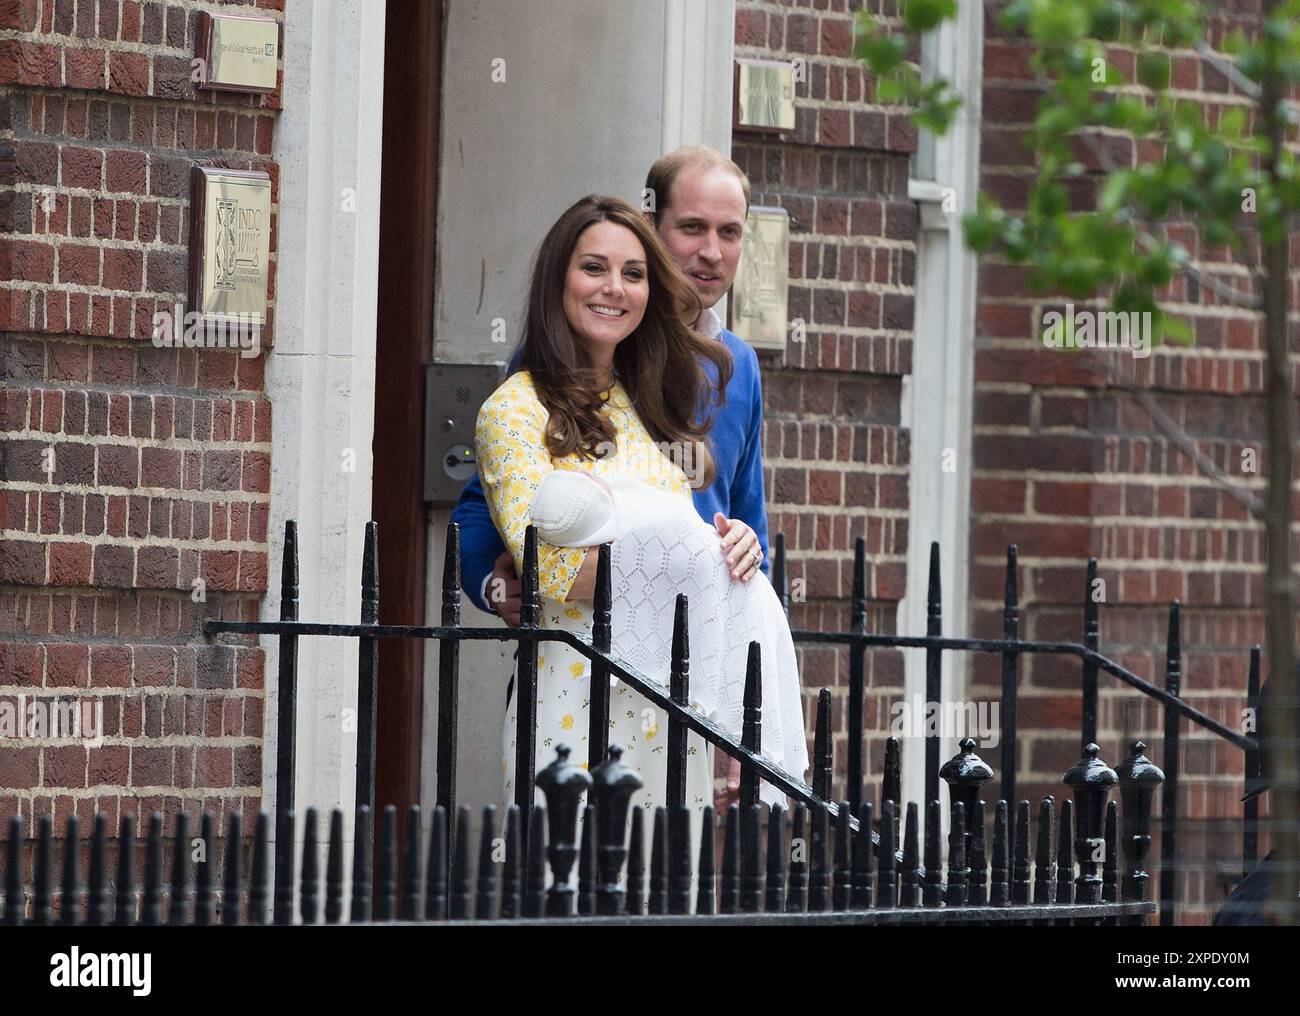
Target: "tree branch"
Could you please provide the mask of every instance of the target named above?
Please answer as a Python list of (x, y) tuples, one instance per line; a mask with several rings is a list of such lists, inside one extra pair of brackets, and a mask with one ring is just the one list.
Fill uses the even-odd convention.
[(1151, 392), (1117, 370), (1111, 358), (1100, 355), (1096, 350), (1088, 348), (1092, 360), (1103, 368), (1109, 380), (1135, 397), (1151, 418), (1157, 429), (1181, 451), (1190, 458), (1199, 471), (1240, 504), (1255, 518), (1263, 519), (1264, 504), (1250, 491), (1223, 473), (1212, 460), (1201, 451), (1191, 437), (1157, 402)]

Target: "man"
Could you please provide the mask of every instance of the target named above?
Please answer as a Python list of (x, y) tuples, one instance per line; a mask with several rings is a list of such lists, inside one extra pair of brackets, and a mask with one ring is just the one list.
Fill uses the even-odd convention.
[[(694, 283), (703, 307), (695, 329), (728, 345), (735, 367), (726, 389), (726, 406), (716, 413), (711, 434), (717, 469), (716, 481), (707, 489), (693, 491), (696, 511), (725, 537), (726, 522), (715, 523), (715, 515), (742, 520), (756, 532), (762, 553), (761, 570), (769, 572), (767, 529), (761, 455), (762, 415), (761, 379), (756, 354), (744, 341), (724, 327), (714, 308), (731, 287), (738, 268), (750, 195), (749, 180), (734, 162), (712, 149), (687, 145), (655, 161), (647, 175), (646, 188), (655, 201), (653, 210), (647, 212), (674, 260)], [(520, 620), (520, 583), (511, 558), (492, 521), (477, 475), (466, 487), (452, 515), (461, 532), (462, 584), (467, 595), (482, 611), (497, 613), (512, 627)], [(733, 799), (739, 784), (739, 764), (728, 771), (728, 792), (716, 802), (721, 806)], [(710, 381), (717, 386), (716, 368), (705, 362)]]

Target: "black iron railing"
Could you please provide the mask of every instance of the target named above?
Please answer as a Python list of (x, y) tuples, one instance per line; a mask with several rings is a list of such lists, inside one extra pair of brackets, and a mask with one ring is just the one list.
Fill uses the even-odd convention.
[[(212, 814), (202, 815), (196, 840), (188, 839), (188, 816), (178, 815), (168, 881), (164, 881), (162, 816), (151, 816), (144, 846), (144, 880), (137, 894), (135, 816), (123, 815), (117, 840), (115, 878), (109, 876), (107, 823), (102, 813), (94, 819), (85, 899), (79, 877), (79, 824), (72, 815), (64, 831), (61, 891), (54, 893), (52, 818), (39, 819), (30, 897), (24, 891), (22, 819), (14, 816), (9, 831), (4, 921), (8, 925), (211, 925), (320, 923), (431, 922), (564, 920), (643, 923), (882, 924), (950, 923), (1141, 924), (1156, 907), (1147, 898), (1146, 826), (1159, 771), (1136, 750), (1118, 775), (1098, 760), (1095, 744), (1064, 779), (1075, 799), (1064, 802), (1057, 825), (1053, 798), (1043, 800), (1036, 829), (1031, 831), (1029, 801), (1020, 802), (1013, 830), (1006, 801), (996, 802), (989, 851), (980, 788), (992, 775), (967, 741), (943, 771), (953, 799), (945, 852), (938, 799), (926, 808), (923, 846), (917, 805), (907, 804), (901, 854), (893, 848), (898, 833), (895, 801), (883, 803), (878, 846), (872, 842), (873, 804), (864, 803), (852, 824), (847, 800), (833, 818), (827, 804), (794, 806), (789, 827), (782, 806), (728, 807), (719, 865), (712, 807), (705, 807), (698, 840), (692, 843), (689, 811), (683, 806), (671, 828), (664, 807), (655, 810), (647, 868), (642, 808), (628, 810), (640, 777), (621, 761), (618, 746), (589, 773), (569, 761), (566, 747), (537, 778), (548, 804), (535, 806), (529, 819), (512, 803), (499, 830), (493, 804), (484, 809), (476, 869), (470, 863), (470, 808), (458, 808), (454, 848), (445, 807), (434, 807), (426, 839), (419, 806), (410, 808), (400, 846), (394, 806), (383, 809), (377, 856), (372, 857), (371, 809), (360, 805), (349, 842), (339, 808), (330, 817), (322, 884), (317, 809), (307, 809), (299, 840), (293, 812), (281, 813), (273, 843), (266, 811), (255, 818), (249, 877), (244, 877), (246, 842), (238, 813), (228, 815), (224, 844), (217, 842)], [(1118, 805), (1107, 796), (1119, 781), (1129, 835), (1121, 843)], [(580, 843), (576, 834), (579, 809), (585, 811)], [(351, 880), (343, 879), (351, 846)], [(1121, 883), (1120, 852), (1127, 862)]]
[[(741, 808), (755, 804), (761, 778), (810, 808), (825, 804), (834, 822), (839, 816), (832, 789), (829, 694), (823, 690), (817, 702), (812, 787), (779, 770), (760, 754), (757, 717), (761, 711), (758, 646), (752, 646), (746, 681), (747, 722), (739, 740), (689, 708), (688, 603), (683, 595), (677, 599), (668, 690), (618, 661), (611, 643), (609, 545), (600, 547), (593, 630), (590, 644), (569, 632), (541, 629), (535, 529), (527, 529), (521, 598), (521, 621), (518, 628), (469, 628), (460, 626), (459, 528), (447, 526), (440, 627), (378, 625), (377, 526), (368, 524), (363, 561), (361, 624), (352, 625), (309, 624), (297, 621), (296, 538), (292, 521), (286, 527), (280, 622), (208, 621), (206, 632), (277, 635), (281, 645), (280, 730), (294, 730), (292, 686), (285, 686), (286, 658), (296, 662), (296, 639), (303, 634), (358, 637), (361, 641), (358, 705), (357, 805), (373, 805), (374, 700), (379, 638), (392, 637), (436, 638), (440, 643), (438, 683), (437, 804), (454, 813), (460, 642), (467, 640), (517, 640), (519, 693), (515, 802), (527, 815), (533, 806), (536, 747), (535, 714), (538, 647), (544, 641), (562, 641), (590, 660), (592, 672), (589, 741), (591, 758), (603, 758), (608, 745), (609, 674), (615, 674), (669, 716), (668, 745), (683, 745), (690, 729), (742, 764)], [(850, 625), (848, 632), (792, 631), (797, 643), (849, 647), (848, 742), (845, 793), (852, 824), (864, 801), (865, 654), (871, 648), (917, 648), (925, 650), (926, 703), (940, 703), (942, 653), (949, 651), (998, 653), (1002, 659), (1000, 799), (1017, 802), (1015, 753), (1020, 659), (1026, 653), (1074, 656), (1080, 660), (1082, 705), (1081, 748), (1097, 740), (1098, 674), (1105, 672), (1161, 704), (1164, 714), (1161, 826), (1161, 922), (1173, 922), (1175, 911), (1180, 737), (1179, 718), (1184, 717), (1244, 751), (1247, 784), (1257, 781), (1261, 759), (1255, 740), (1229, 728), (1191, 706), (1181, 696), (1181, 644), (1178, 601), (1170, 604), (1164, 688), (1148, 682), (1099, 652), (1099, 608), (1096, 558), (1086, 562), (1081, 643), (1031, 641), (1020, 639), (1017, 553), (1015, 545), (1008, 547), (1001, 640), (943, 637), (939, 546), (931, 545), (925, 637), (868, 633), (864, 539), (855, 543)], [(667, 795), (670, 837), (678, 810), (685, 802), (684, 752), (670, 753)], [(938, 738), (926, 738), (924, 800), (938, 801), (940, 774)], [(1257, 848), (1257, 802), (1247, 802), (1242, 837), (1243, 873), (1255, 864)], [(887, 749), (880, 801), (901, 801), (900, 752)], [(789, 614), (784, 538), (777, 534), (772, 582)], [(293, 801), (293, 765), (282, 744), (277, 788), (279, 801)], [(1251, 651), (1249, 696), (1254, 704), (1259, 684), (1259, 647)]]
[[(1177, 838), (1180, 761), (1180, 718), (1185, 718), (1243, 751), (1246, 788), (1258, 786), (1263, 758), (1256, 739), (1227, 727), (1182, 699), (1180, 602), (1170, 602), (1166, 644), (1164, 688), (1155, 686), (1099, 652), (1098, 559), (1088, 559), (1083, 602), (1083, 637), (1081, 643), (1020, 640), (1017, 547), (1008, 546), (1004, 594), (1002, 639), (943, 638), (939, 544), (931, 544), (927, 597), (927, 633), (924, 638), (866, 633), (865, 566), (864, 539), (856, 539), (850, 632), (792, 631), (795, 642), (849, 646), (850, 652), (847, 797), (853, 803), (861, 803), (864, 682), (864, 652), (869, 648), (917, 648), (925, 650), (926, 702), (941, 702), (941, 654), (950, 650), (1001, 654), (1001, 799), (1017, 800), (1016, 751), (1018, 729), (1017, 706), (1021, 655), (1029, 653), (1079, 657), (1081, 665), (1081, 746), (1097, 741), (1098, 675), (1104, 671), (1162, 706), (1164, 739), (1161, 765), (1166, 776), (1162, 789), (1161, 824), (1161, 924), (1173, 923), (1176, 911)], [(1258, 846), (1258, 801), (1253, 797), (1245, 803), (1242, 833), (1242, 876), (1256, 865)], [(938, 799), (938, 738), (926, 738), (925, 791), (928, 800)], [(1252, 712), (1258, 706), (1260, 687), (1260, 646), (1250, 649), (1247, 697)], [(778, 534), (773, 580), (787, 610), (783, 538)]]
[[(967, 903), (979, 897), (963, 860), (956, 889), (938, 873), (938, 835), (927, 836), (925, 858), (897, 840), (904, 824), (915, 833), (914, 802), (902, 807), (899, 741), (886, 741), (875, 827), (864, 791), (865, 653), (872, 648), (919, 648), (926, 652), (926, 701), (939, 703), (942, 653), (949, 651), (998, 653), (1002, 659), (1000, 813), (1016, 806), (1015, 827), (994, 827), (992, 880), (982, 892), (991, 905), (1029, 903), (1029, 801), (1017, 801), (1014, 746), (1020, 659), (1026, 652), (1077, 656), (1081, 665), (1083, 761), (1066, 775), (1075, 799), (1062, 809), (1057, 859), (1051, 857), (1053, 801), (1047, 799), (1036, 845), (1038, 882), (1051, 885), (1081, 884), (1087, 905), (1138, 905), (1145, 897), (1145, 867), (1154, 785), (1162, 782), (1161, 921), (1173, 922), (1176, 886), (1179, 717), (1184, 717), (1244, 750), (1247, 784), (1258, 781), (1260, 759), (1256, 742), (1199, 712), (1180, 697), (1181, 654), (1178, 603), (1170, 605), (1165, 687), (1159, 688), (1099, 653), (1096, 559), (1088, 561), (1082, 643), (1020, 640), (1016, 548), (1008, 548), (1003, 639), (943, 637), (938, 546), (931, 546), (926, 636), (880, 635), (867, 632), (864, 540), (856, 540), (849, 632), (792, 631), (796, 643), (848, 646), (850, 666), (847, 769), (843, 800), (834, 798), (830, 695), (824, 688), (817, 697), (811, 788), (761, 755), (761, 662), (757, 643), (751, 644), (745, 680), (745, 722), (738, 738), (689, 707), (689, 609), (684, 595), (676, 601), (669, 689), (619, 661), (612, 645), (609, 544), (599, 548), (594, 624), (590, 643), (568, 631), (541, 629), (535, 528), (526, 530), (520, 626), (515, 628), (461, 626), (459, 527), (448, 526), (442, 584), (441, 624), (433, 627), (378, 624), (377, 525), (366, 526), (359, 624), (334, 624), (299, 621), (296, 526), (287, 523), (281, 577), (280, 620), (271, 622), (208, 620), (204, 633), (276, 636), (279, 646), (275, 865), (278, 902), (283, 894), (279, 873), (293, 869), (297, 647), (300, 636), (357, 637), (360, 645), (356, 798), (357, 816), (369, 815), (374, 803), (375, 704), (379, 642), (387, 637), (439, 640), (436, 815), (444, 815), (446, 878), (468, 844), (457, 841), (460, 823), (446, 828), (445, 816), (462, 815), (455, 797), (460, 644), (465, 641), (518, 642), (517, 816), (520, 861), (531, 873), (542, 855), (530, 849), (536, 815), (536, 693), (538, 650), (542, 642), (561, 641), (591, 661), (590, 758), (608, 758), (609, 674), (616, 675), (668, 716), (669, 767), (662, 823), (673, 857), (689, 857), (684, 761), (686, 732), (691, 730), (742, 764), (739, 815), (749, 824), (757, 814), (783, 837), (783, 826), (758, 805), (758, 783), (766, 780), (794, 801), (794, 821), (825, 822), (870, 854), (884, 877), (874, 895), (876, 909), (892, 910), (912, 892), (912, 877), (929, 878), (922, 886), (926, 902), (962, 899), (962, 885), (970, 886)], [(1103, 671), (1161, 703), (1164, 713), (1163, 773), (1146, 759), (1139, 741), (1117, 773), (1096, 757), (1097, 683)], [(940, 816), (940, 780), (948, 783), (952, 829), (964, 829), (959, 849), (983, 863), (984, 823), (980, 787), (994, 775), (968, 746), (941, 768), (938, 738), (928, 737), (925, 758), (926, 823)], [(1243, 870), (1255, 863), (1257, 804), (1250, 801), (1243, 832)], [(1105, 799), (1116, 784), (1122, 789), (1124, 832), (1114, 850), (1105, 844), (1118, 815)], [(789, 612), (783, 538), (777, 535), (773, 583)], [(1117, 866), (1121, 851), (1126, 863), (1122, 894), (1106, 896), (1104, 886), (1119, 870), (1095, 875), (1094, 866)], [(998, 891), (999, 834), (1014, 868), (1005, 900)], [(1251, 653), (1249, 694), (1253, 706), (1259, 690), (1259, 648)], [(741, 880), (753, 884), (757, 854), (741, 851)], [(253, 875), (270, 863), (265, 836), (259, 853), (254, 832)], [(302, 846), (304, 878), (317, 859)], [(20, 854), (8, 873), (22, 887)], [(1035, 906), (1054, 895), (1034, 888)], [(852, 872), (844, 876), (843, 891), (852, 896)], [(638, 849), (617, 847), (612, 834), (601, 850)], [(803, 877), (792, 862), (787, 879)], [(357, 835), (358, 852), (370, 837)], [(1077, 862), (1081, 875), (1065, 877)], [(435, 884), (444, 872), (430, 867)], [(436, 821), (429, 850), (438, 838)]]

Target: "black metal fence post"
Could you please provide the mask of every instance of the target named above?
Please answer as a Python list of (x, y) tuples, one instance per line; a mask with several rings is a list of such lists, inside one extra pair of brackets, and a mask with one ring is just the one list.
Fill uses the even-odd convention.
[(1029, 904), (1031, 888), (1030, 848), (1030, 801), (1022, 800), (1018, 802), (1014, 832), (1013, 865), (1012, 873), (1011, 900), (1014, 906), (1023, 906)]
[(75, 814), (69, 816), (66, 824), (60, 924), (67, 927), (76, 926), (79, 922), (80, 898), (78, 872), (79, 856), (79, 820)]
[(813, 774), (813, 791), (824, 803), (831, 800), (833, 782), (833, 747), (831, 697), (828, 689), (822, 688), (818, 695), (814, 726), (814, 746), (812, 762)]
[[(849, 668), (847, 775), (846, 797), (853, 814), (858, 812), (863, 802), (865, 705), (865, 644), (855, 642), (849, 646)], [(867, 615), (865, 573), (865, 539), (859, 536), (855, 541), (852, 590), (850, 633), (864, 636), (867, 631)]]
[[(358, 640), (359, 648), (357, 705), (357, 740), (355, 804), (374, 809), (377, 691), (379, 642), (377, 638), (363, 637)], [(360, 624), (365, 625), (378, 625), (378, 588), (377, 522), (371, 521), (366, 524), (362, 571)]]
[(317, 923), (319, 913), (319, 881), (318, 832), (318, 813), (316, 808), (310, 807), (305, 811), (304, 836), (301, 870), (301, 882), (299, 908), (303, 924), (309, 925)]
[(53, 819), (51, 814), (47, 813), (40, 816), (38, 823), (38, 835), (34, 869), (32, 915), (29, 923), (34, 926), (45, 926), (50, 923), (51, 905), (52, 861), (52, 829)]
[(396, 806), (387, 803), (381, 813), (379, 844), (377, 855), (374, 908), (374, 919), (379, 922), (391, 922), (395, 917), (396, 891)]
[(529, 525), (525, 530), (524, 572), (521, 578), (521, 611), (517, 669), (516, 712), (515, 803), (521, 811), (524, 857), (529, 859), (531, 850), (531, 817), (535, 801), (538, 650), (539, 642), (535, 636), (540, 624), (541, 612), (538, 585), (537, 533), (535, 525)]
[(7, 863), (6, 868), (4, 925), (9, 926), (18, 926), (23, 923), (25, 916), (25, 903), (23, 891), (22, 862), (23, 836), (22, 819), (18, 814), (10, 817), (7, 844)]
[(426, 885), (424, 915), (425, 920), (439, 921), (447, 917), (449, 867), (448, 863), (449, 825), (449, 812), (441, 805), (436, 805), (431, 817), (426, 874)]
[[(760, 644), (756, 641), (751, 641), (748, 650), (743, 699), (742, 746), (756, 755), (761, 751), (762, 684), (761, 671), (762, 666)], [(757, 773), (752, 766), (742, 760), (739, 794), (739, 806), (743, 817), (749, 808), (758, 803), (759, 779)]]
[[(1245, 788), (1248, 794), (1244, 804), (1243, 837), (1242, 847), (1243, 857), (1243, 879), (1254, 867), (1258, 858), (1259, 801), (1257, 793), (1260, 789), (1262, 769), (1262, 752), (1256, 749), (1245, 749), (1244, 768)], [(1260, 683), (1261, 647), (1257, 644), (1251, 648), (1248, 674), (1247, 707), (1253, 720), (1250, 731), (1257, 745), (1260, 732), (1258, 718)]]
[(784, 537), (783, 533), (778, 532), (775, 537), (775, 559), (772, 571), (772, 584), (781, 604), (784, 613), (788, 618), (790, 602), (787, 585), (787, 568)]
[(632, 794), (643, 785), (635, 770), (621, 762), (622, 748), (615, 744), (609, 748), (608, 758), (591, 769), (592, 792), (595, 802), (598, 837), (597, 856), (598, 882), (596, 901), (596, 913), (603, 916), (617, 915), (623, 912), (624, 892), (619, 886), (619, 879), (626, 853), (627, 818)]
[(592, 786), (592, 778), (587, 771), (569, 761), (570, 749), (561, 743), (556, 748), (557, 758), (537, 776), (536, 785), (546, 796), (549, 842), (548, 855), (553, 882), (546, 899), (546, 916), (571, 916), (574, 912), (574, 889), (568, 882), (578, 851), (576, 841), (578, 810), (581, 797)]
[[(269, 818), (265, 810), (261, 810), (256, 817), (249, 896), (249, 924), (261, 926), (266, 924), (267, 877), (270, 864), (268, 854), (269, 843), (268, 828)], [(279, 876), (278, 865), (276, 875)]]
[[(1002, 652), (1001, 691), (1002, 730), (1001, 761), (1001, 785), (1000, 798), (1007, 801), (1016, 800), (1016, 770), (1018, 682), (1019, 672), (1019, 654), (1012, 650)], [(1003, 610), (1003, 638), (1008, 641), (1019, 641), (1018, 580), (1017, 545), (1008, 545)]]
[[(128, 926), (133, 923), (135, 915), (134, 862), (135, 816), (130, 814), (121, 816), (118, 839), (118, 858), (117, 881), (114, 916), (114, 924), (121, 926)], [(237, 831), (238, 813), (234, 813), (231, 817)], [(238, 895), (236, 890), (235, 914), (238, 915)]]
[[(1160, 881), (1160, 923), (1162, 927), (1173, 924), (1176, 917), (1176, 858), (1180, 756), (1180, 729), (1178, 712), (1166, 704), (1163, 709), (1164, 721), (1163, 771), (1166, 776), (1162, 791)], [(1179, 602), (1175, 600), (1171, 602), (1168, 624), (1165, 691), (1173, 696), (1179, 696), (1181, 684), (1181, 643)]]
[(1084, 757), (1065, 774), (1063, 781), (1072, 791), (1077, 817), (1075, 852), (1079, 863), (1080, 873), (1076, 882), (1076, 903), (1093, 904), (1101, 902), (1102, 879), (1098, 872), (1098, 865), (1104, 861), (1104, 820), (1106, 800), (1111, 790), (1118, 782), (1118, 775), (1099, 758), (1100, 748), (1094, 743), (1089, 743), (1084, 750)]
[(1125, 869), (1121, 891), (1122, 900), (1126, 902), (1144, 901), (1147, 897), (1147, 885), (1149, 881), (1146, 864), (1151, 844), (1150, 823), (1155, 788), (1165, 781), (1165, 774), (1146, 757), (1146, 744), (1139, 740), (1132, 743), (1130, 754), (1118, 767), (1117, 773), (1120, 783), (1124, 830), (1122, 842), (1125, 856)]
[(161, 893), (163, 838), (163, 818), (161, 813), (155, 811), (150, 815), (146, 846), (144, 891), (142, 898), (140, 924), (147, 926), (157, 926), (161, 921)]
[[(1097, 664), (1093, 659), (1084, 658), (1082, 668), (1082, 707), (1081, 744), (1085, 746), (1097, 740), (1098, 678)], [(1097, 576), (1098, 564), (1096, 557), (1090, 557), (1087, 562), (1083, 643), (1086, 649), (1097, 651), (1099, 643), (1099, 613)]]
[[(278, 636), (276, 813), (295, 807), (296, 775), (296, 718), (298, 639), (296, 634), (282, 633)], [(280, 594), (280, 620), (287, 623), (299, 620), (299, 571), (296, 521), (288, 520), (285, 525)]]
[[(448, 814), (455, 814), (457, 802), (457, 749), (458, 741), (460, 640), (454, 637), (441, 639), (439, 645), (436, 805), (443, 807)], [(447, 528), (442, 581), (441, 626), (459, 629), (461, 621), (460, 602), (460, 544), (459, 525), (452, 521)]]
[[(669, 844), (676, 844), (679, 833), (677, 828), (686, 799), (687, 727), (674, 713), (669, 713), (667, 728), (667, 756), (665, 798), (667, 813)], [(676, 597), (671, 647), (670, 674), (670, 694), (672, 701), (684, 707), (689, 707), (689, 628), (687, 595), (679, 593)], [(653, 721), (656, 727), (659, 722), (657, 718)]]
[[(224, 927), (240, 924), (241, 908), (240, 892), (241, 880), (241, 816), (239, 812), (231, 812), (227, 818), (226, 836), (223, 848), (223, 884), (221, 902), (221, 922)], [(125, 900), (123, 887), (131, 885), (129, 863), (122, 860), (132, 852), (123, 848), (130, 840), (130, 829), (126, 823), (133, 817), (128, 815), (123, 818), (124, 831), (119, 835), (119, 883), (116, 924), (129, 924), (129, 919), (124, 916), (130, 904)]]
[(608, 755), (610, 693), (609, 668), (604, 658), (612, 650), (612, 575), (611, 544), (601, 544), (598, 550), (596, 585), (592, 633), (592, 644), (598, 655), (591, 662), (588, 746), (588, 764), (593, 766)]
[[(893, 735), (886, 739), (881, 788), (881, 805), (883, 822), (885, 802), (892, 802), (894, 806), (894, 819), (891, 824), (892, 834), (892, 849), (897, 852), (899, 845), (899, 838), (901, 831), (899, 827), (899, 816), (902, 805), (901, 782), (901, 746), (898, 738)], [(881, 843), (882, 850), (891, 843), (882, 834)]]
[(277, 925), (288, 925), (293, 923), (294, 856), (296, 812), (293, 808), (277, 813), (276, 846), (274, 868), (273, 922)]
[(954, 810), (957, 804), (963, 804), (963, 856), (968, 855), (976, 804), (979, 799), (982, 786), (993, 779), (992, 769), (975, 753), (975, 741), (969, 737), (961, 739), (958, 753), (946, 762), (939, 772), (941, 777), (949, 786), (950, 810)]
[(1059, 904), (1072, 904), (1075, 899), (1074, 832), (1074, 802), (1068, 799), (1063, 802), (1058, 834), (1057, 853), (1057, 877), (1055, 901)]
[[(940, 551), (938, 542), (931, 542), (927, 602), (927, 636), (939, 638), (942, 634)], [(941, 678), (942, 650), (930, 645), (926, 650), (925, 667), (926, 699), (922, 709), (938, 708), (942, 700)], [(925, 802), (939, 800), (939, 773), (940, 737), (928, 735), (925, 739)]]

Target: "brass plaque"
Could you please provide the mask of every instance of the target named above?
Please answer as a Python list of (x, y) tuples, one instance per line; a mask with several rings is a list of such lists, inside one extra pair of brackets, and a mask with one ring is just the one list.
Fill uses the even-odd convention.
[(780, 132), (793, 130), (795, 125), (794, 91), (795, 87), (794, 64), (786, 62), (738, 58), (735, 88), (735, 128), (755, 131)]
[(210, 13), (202, 10), (198, 27), (196, 56), (200, 62), (201, 75), (197, 88), (266, 93), (275, 92), (277, 82), (279, 24), (270, 18)]
[(271, 207), (271, 180), (266, 171), (240, 171), (201, 166), (194, 169), (191, 230), (191, 307), (206, 319), (234, 324), (263, 326), (266, 320)]
[(740, 264), (732, 292), (732, 330), (754, 348), (784, 351), (786, 347), (789, 251), (789, 215), (784, 208), (751, 206), (747, 219)]

